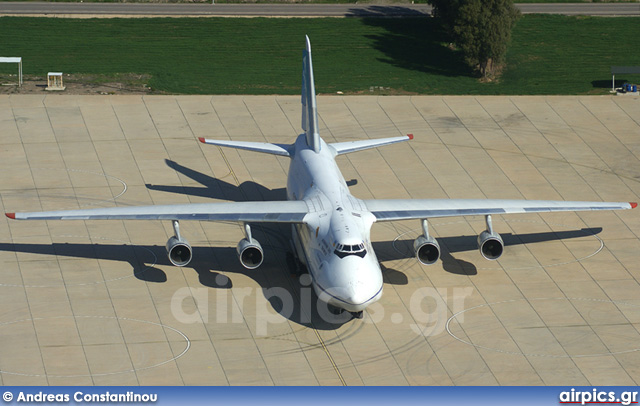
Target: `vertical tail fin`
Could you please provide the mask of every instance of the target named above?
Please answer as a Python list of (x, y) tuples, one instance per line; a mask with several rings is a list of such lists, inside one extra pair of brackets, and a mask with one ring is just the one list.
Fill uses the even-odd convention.
[(320, 139), (318, 129), (318, 125), (316, 101), (313, 72), (310, 41), (306, 35), (306, 48), (303, 52), (302, 94), (301, 103), (302, 101), (302, 129), (305, 131), (307, 144), (310, 147), (316, 152), (320, 152)]

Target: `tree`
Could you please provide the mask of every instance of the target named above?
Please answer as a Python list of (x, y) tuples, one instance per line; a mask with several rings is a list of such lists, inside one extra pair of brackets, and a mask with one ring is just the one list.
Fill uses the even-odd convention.
[(451, 34), (452, 34), (453, 27), (455, 24), (457, 14), (461, 4), (465, 0), (428, 0), (429, 4), (431, 4), (433, 8), (433, 15), (440, 20), (445, 29)]
[(497, 68), (504, 60), (512, 29), (521, 13), (515, 7), (512, 0), (459, 0), (459, 6), (454, 13), (455, 16), (452, 29), (456, 44), (462, 51), (468, 64), (478, 69), (481, 75), (486, 78), (495, 74)]

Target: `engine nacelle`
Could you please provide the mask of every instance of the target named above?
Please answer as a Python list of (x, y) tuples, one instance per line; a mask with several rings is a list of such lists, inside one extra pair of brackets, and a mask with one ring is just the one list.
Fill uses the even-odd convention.
[(170, 262), (176, 266), (182, 267), (188, 265), (192, 258), (192, 248), (186, 240), (178, 238), (174, 236), (167, 241), (166, 248)]
[(256, 239), (252, 239), (250, 242), (247, 238), (243, 238), (237, 245), (237, 252), (240, 263), (247, 269), (256, 269), (262, 264), (263, 260), (263, 252), (262, 248), (260, 244)]
[(502, 254), (504, 250), (504, 244), (502, 239), (500, 235), (494, 232), (492, 234), (488, 231), (483, 231), (478, 237), (478, 246), (479, 250), (483, 257), (489, 260), (495, 260), (499, 258)]
[(423, 234), (414, 241), (414, 250), (416, 257), (422, 264), (427, 265), (431, 265), (438, 261), (440, 257), (440, 248), (438, 242), (432, 236), (426, 237)]

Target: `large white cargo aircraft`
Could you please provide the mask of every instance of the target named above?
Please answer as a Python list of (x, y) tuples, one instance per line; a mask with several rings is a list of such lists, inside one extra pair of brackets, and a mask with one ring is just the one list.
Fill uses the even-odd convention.
[(449, 199), (427, 200), (398, 199), (394, 200), (362, 200), (352, 196), (335, 161), (335, 156), (410, 140), (412, 135), (390, 138), (326, 144), (319, 135), (310, 43), (307, 36), (303, 59), (302, 92), (302, 133), (292, 145), (200, 139), (203, 143), (289, 157), (291, 159), (287, 184), (287, 201), (232, 202), (107, 208), (5, 214), (10, 218), (20, 220), (172, 220), (175, 235), (168, 240), (166, 247), (170, 261), (177, 266), (185, 266), (190, 262), (192, 255), (191, 247), (181, 235), (179, 229), (179, 220), (232, 221), (243, 223), (246, 235), (237, 246), (238, 257), (244, 268), (255, 269), (263, 262), (263, 251), (259, 242), (252, 236), (250, 223), (288, 223), (292, 225), (293, 244), (296, 256), (307, 268), (319, 298), (337, 312), (345, 310), (360, 318), (364, 309), (381, 297), (383, 289), (382, 273), (370, 239), (370, 230), (374, 222), (414, 219), (420, 220), (423, 232), (413, 243), (416, 258), (423, 264), (432, 264), (438, 261), (440, 254), (439, 244), (428, 232), (427, 219), (437, 217), (486, 215), (486, 230), (480, 234), (477, 241), (480, 254), (491, 261), (501, 257), (504, 247), (501, 236), (492, 229), (491, 216), (496, 214), (630, 209), (637, 207), (637, 203), (579, 202), (511, 200), (459, 200)]

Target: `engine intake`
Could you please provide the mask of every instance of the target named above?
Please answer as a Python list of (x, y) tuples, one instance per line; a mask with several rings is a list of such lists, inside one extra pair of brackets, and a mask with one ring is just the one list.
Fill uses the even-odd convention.
[(431, 265), (435, 263), (439, 260), (440, 256), (440, 248), (438, 243), (434, 237), (421, 235), (415, 240), (413, 245), (416, 257), (422, 264), (427, 265)]
[(251, 242), (247, 238), (243, 238), (237, 245), (237, 252), (240, 263), (247, 269), (256, 269), (262, 264), (263, 260), (263, 252), (262, 248), (260, 244), (257, 240), (252, 238)]
[(483, 257), (489, 260), (495, 260), (499, 258), (502, 254), (504, 250), (504, 245), (503, 241), (501, 237), (498, 233), (486, 231), (483, 231), (478, 237), (478, 246), (479, 250)]
[(182, 267), (188, 265), (192, 258), (192, 248), (186, 240), (173, 236), (167, 241), (166, 248), (170, 262), (176, 266)]

